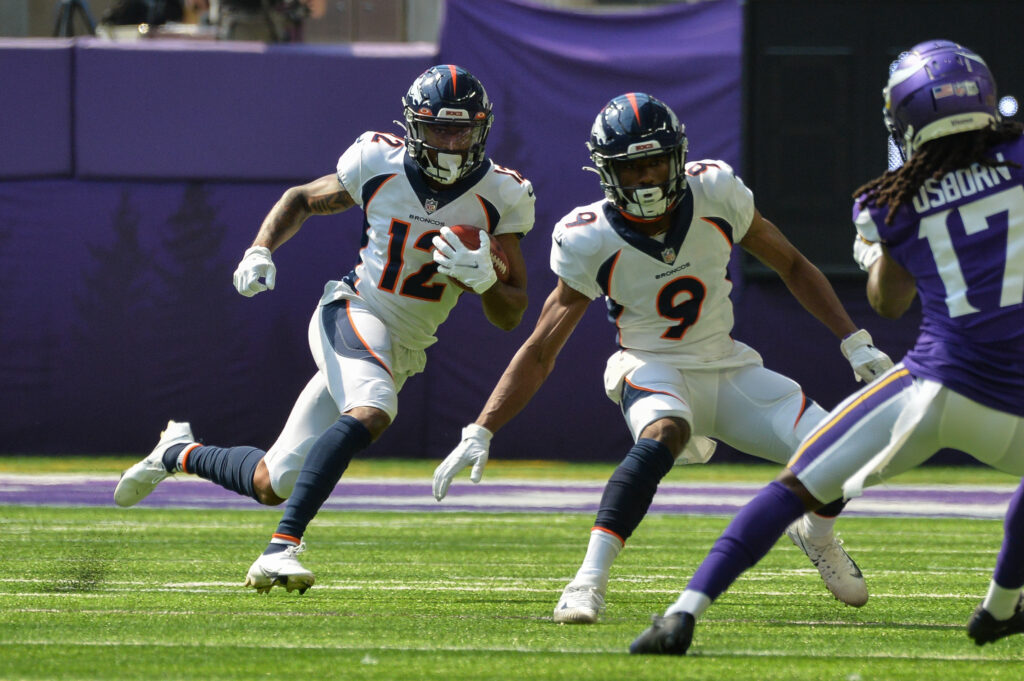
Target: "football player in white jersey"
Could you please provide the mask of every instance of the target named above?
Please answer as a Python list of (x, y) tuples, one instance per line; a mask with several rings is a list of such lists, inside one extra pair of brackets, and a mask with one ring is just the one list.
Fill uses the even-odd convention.
[[(174, 472), (194, 473), (267, 505), (289, 502), (267, 549), (249, 568), (245, 584), (265, 593), (276, 584), (303, 592), (314, 583), (314, 575), (297, 561), (305, 529), (336, 485), (353, 455), (374, 441), (396, 417), (398, 392), (407, 378), (425, 369), (425, 349), (436, 341), (434, 334), (466, 288), (480, 295), (486, 318), (504, 331), (518, 326), (527, 305), (526, 270), (518, 240), (533, 227), (535, 198), (531, 184), (516, 172), (492, 162), (484, 151), (493, 116), (491, 103), (480, 81), (460, 66), (438, 65), (419, 75), (403, 99), (406, 136), (366, 131), (341, 155), (336, 172), (285, 192), (265, 220), (234, 274), (236, 290), (247, 297), (275, 287), (276, 270), (270, 254), (296, 233), (308, 216), (338, 213), (359, 204), (365, 215), (358, 263), (350, 274), (327, 284), (309, 325), (310, 347), (318, 369), (297, 400), (279, 438), (267, 452), (251, 447), (215, 447), (196, 444), (188, 423), (170, 422), (153, 452), (125, 472), (114, 493), (117, 505), (132, 506), (151, 492), (159, 482)], [(498, 281), (490, 256), (491, 238), (499, 242), (510, 260), (508, 282)], [(455, 224), (481, 227), (480, 246), (472, 251), (450, 232)]]
[[(598, 115), (587, 143), (606, 198), (571, 211), (554, 228), (551, 265), (560, 280), (546, 301), (533, 333), (513, 358), (475, 422), (464, 428), (462, 441), (435, 471), (433, 493), (441, 501), (457, 471), (472, 464), (471, 481), (480, 481), (492, 435), (524, 407), (553, 369), (556, 357), (593, 299), (605, 296), (620, 348), (608, 360), (604, 380), (607, 393), (621, 408), (635, 443), (606, 485), (582, 567), (565, 589), (553, 615), (556, 622), (594, 623), (602, 612), (611, 564), (646, 513), (660, 481), (676, 462), (703, 463), (711, 457), (714, 437), (746, 452), (782, 464), (825, 412), (805, 396), (797, 382), (764, 368), (758, 352), (730, 337), (733, 320), (727, 266), (736, 243), (777, 272), (798, 301), (841, 340), (840, 348), (859, 379), (870, 381), (893, 363), (871, 344), (869, 333), (854, 326), (825, 277), (755, 207), (752, 194), (722, 161), (685, 162), (687, 142), (683, 127), (669, 107), (647, 94), (629, 93), (613, 99)], [(795, 522), (789, 534), (817, 566), (834, 597), (854, 606), (864, 605), (868, 595), (861, 572), (833, 536), (834, 521), (843, 506), (839, 502)]]

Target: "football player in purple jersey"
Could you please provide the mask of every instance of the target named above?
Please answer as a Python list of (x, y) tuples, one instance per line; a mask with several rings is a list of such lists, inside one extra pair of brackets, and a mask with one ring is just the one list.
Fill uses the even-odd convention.
[[(872, 306), (882, 317), (899, 318), (918, 296), (923, 314), (917, 342), (898, 365), (841, 403), (803, 441), (784, 472), (745, 506), (721, 535), (676, 602), (630, 645), (631, 653), (685, 655), (692, 639), (696, 619), (746, 570), (767, 553), (794, 519), (828, 502), (860, 495), (865, 485), (876, 484), (920, 464), (944, 447), (961, 450), (996, 469), (1017, 476), (1024, 474), (1024, 147), (1021, 124), (1003, 120), (998, 112), (995, 81), (983, 59), (965, 47), (942, 39), (918, 44), (899, 58), (883, 91), (885, 123), (906, 162), (863, 186), (854, 193), (855, 261), (868, 272), (867, 295)], [(978, 646), (1024, 631), (1024, 485), (1012, 497), (1005, 520), (1004, 540), (986, 596), (968, 620), (967, 634)]]
[[(270, 254), (296, 234), (308, 217), (340, 213), (358, 204), (364, 214), (358, 261), (350, 272), (327, 284), (309, 325), (309, 346), (318, 369), (299, 396), (278, 439), (271, 448), (205, 446), (196, 442), (189, 423), (171, 421), (151, 453), (124, 473), (114, 492), (115, 504), (131, 507), (152, 492), (161, 481), (178, 472), (194, 474), (267, 505), (288, 504), (268, 546), (249, 568), (244, 584), (266, 593), (276, 584), (301, 593), (314, 583), (314, 574), (298, 561), (306, 529), (343, 474), (353, 456), (375, 441), (396, 417), (399, 391), (407, 378), (425, 369), (425, 349), (437, 340), (434, 334), (467, 289), (480, 296), (485, 317), (503, 331), (517, 327), (527, 305), (526, 268), (518, 241), (533, 227), (535, 198), (531, 183), (515, 171), (494, 163), (484, 151), (493, 118), (492, 105), (480, 81), (463, 68), (448, 64), (431, 67), (415, 80), (403, 99), (405, 135), (365, 131), (340, 157), (335, 172), (287, 191), (270, 211), (234, 274), (237, 292), (248, 297), (274, 288), (276, 269)], [(510, 278), (499, 282), (490, 257), (490, 238), (500, 243), (510, 260)], [(452, 225), (480, 225), (480, 247), (472, 250), (451, 233)]]

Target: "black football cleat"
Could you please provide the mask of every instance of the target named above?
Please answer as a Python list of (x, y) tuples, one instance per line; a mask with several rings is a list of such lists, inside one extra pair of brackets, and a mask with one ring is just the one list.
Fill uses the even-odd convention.
[(980, 605), (976, 608), (969, 621), (967, 627), (968, 636), (979, 646), (996, 641), (1010, 635), (1024, 633), (1024, 597), (1023, 595), (1016, 605), (1014, 613), (1010, 618), (1003, 620), (998, 620)]
[(652, 624), (635, 639), (630, 646), (629, 653), (634, 654), (685, 655), (691, 643), (695, 625), (695, 619), (692, 614), (683, 612), (665, 616), (653, 615)]

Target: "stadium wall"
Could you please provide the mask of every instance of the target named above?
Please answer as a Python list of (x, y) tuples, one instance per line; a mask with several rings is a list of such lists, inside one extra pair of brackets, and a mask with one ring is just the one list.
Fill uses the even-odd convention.
[[(371, 451), (377, 456), (438, 458), (446, 454), (530, 329), (554, 280), (547, 266), (550, 227), (563, 213), (598, 196), (583, 144), (594, 115), (610, 97), (628, 91), (649, 91), (672, 105), (688, 127), (692, 159), (713, 158), (741, 166), (742, 11), (733, 0), (667, 6), (640, 13), (582, 14), (542, 8), (516, 0), (449, 0), (439, 45), (268, 46), (263, 44), (156, 41), (113, 43), (89, 39), (0, 41), (0, 269), (0, 348), (0, 438), (4, 452), (43, 453), (145, 452), (167, 419), (190, 420), (196, 433), (210, 443), (269, 446), (314, 367), (306, 345), (306, 325), (326, 280), (344, 275), (356, 261), (361, 223), (359, 211), (309, 221), (299, 236), (275, 254), (279, 277), (275, 291), (244, 300), (231, 287), (231, 273), (268, 209), (286, 187), (332, 172), (337, 157), (364, 129), (394, 131), (403, 91), (419, 72), (435, 62), (461, 63), (481, 78), (495, 103), (496, 121), (489, 144), (490, 156), (532, 179), (538, 196), (536, 229), (522, 242), (529, 265), (531, 306), (520, 328), (504, 334), (485, 323), (478, 300), (468, 296), (440, 330), (425, 373), (410, 380), (401, 394), (399, 419)], [(630, 446), (627, 429), (600, 386), (604, 360), (614, 348), (614, 331), (597, 301), (562, 354), (555, 373), (530, 406), (494, 440), (495, 457), (615, 460)], [(777, 281), (746, 282), (735, 266), (736, 336), (760, 349), (769, 365), (800, 380), (809, 394), (828, 408), (856, 386), (832, 336), (799, 308)], [(840, 286), (857, 320), (871, 327), (879, 344), (897, 356), (913, 339), (907, 324), (878, 323), (863, 302), (862, 280)]]

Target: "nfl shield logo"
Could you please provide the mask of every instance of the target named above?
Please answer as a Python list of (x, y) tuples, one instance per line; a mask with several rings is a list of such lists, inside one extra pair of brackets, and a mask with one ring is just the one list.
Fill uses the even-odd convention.
[(438, 203), (436, 199), (432, 198), (427, 198), (424, 203), (424, 207), (427, 214), (431, 214), (438, 209)]
[(676, 257), (676, 253), (674, 249), (670, 247), (666, 247), (661, 254), (664, 261), (668, 264), (672, 264)]

